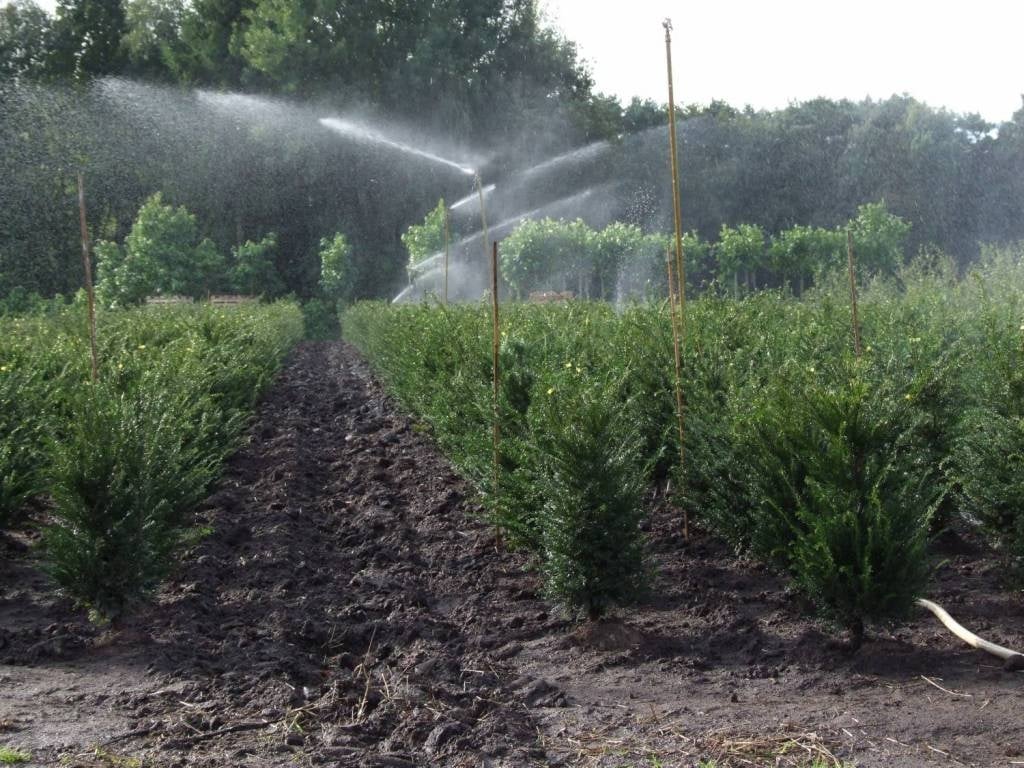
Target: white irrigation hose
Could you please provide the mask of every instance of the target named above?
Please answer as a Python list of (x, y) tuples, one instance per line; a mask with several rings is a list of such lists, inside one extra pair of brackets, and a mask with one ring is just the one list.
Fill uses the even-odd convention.
[(959, 638), (976, 649), (982, 650), (994, 655), (1003, 660), (1007, 669), (1014, 670), (1024, 669), (1024, 654), (1012, 650), (985, 640), (972, 633), (957, 622), (940, 606), (933, 602), (923, 599), (917, 599), (916, 603), (934, 614), (946, 628)]

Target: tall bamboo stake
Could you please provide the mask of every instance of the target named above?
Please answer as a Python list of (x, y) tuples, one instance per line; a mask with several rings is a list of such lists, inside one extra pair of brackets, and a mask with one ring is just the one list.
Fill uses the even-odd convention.
[(492, 430), (493, 448), (493, 489), (496, 500), (498, 496), (499, 486), (499, 447), (500, 443), (499, 406), (500, 376), (499, 361), (500, 335), (498, 284), (498, 244), (495, 240), (492, 247), (491, 266), (491, 286), (493, 333), (492, 342), (493, 364), (493, 426)]
[(855, 355), (859, 358), (862, 354), (862, 344), (858, 313), (858, 307), (856, 281), (852, 232), (847, 228), (847, 243), (848, 269), (852, 311), (852, 325)]
[(444, 262), (443, 302), (446, 306), (448, 303), (448, 285), (449, 267), (450, 245), (450, 215), (449, 208), (445, 205), (444, 214), (444, 239), (445, 243)]
[[(682, 392), (682, 369), (680, 343), (680, 331), (677, 312), (677, 301), (672, 258), (670, 253), (666, 253), (666, 263), (668, 275), (669, 299), (673, 336), (675, 371), (675, 394), (680, 452), (680, 467), (684, 466), (685, 449), (684, 444), (684, 408)], [(683, 528), (684, 540), (688, 540), (688, 511), (684, 503), (683, 510)]]
[(87, 294), (88, 318), (91, 358), (91, 379), (94, 384), (98, 381), (98, 359), (96, 337), (95, 302), (91, 268), (91, 250), (87, 224), (84, 185), (84, 176), (80, 171), (77, 175), (78, 196), (83, 265), (85, 278), (85, 285)]
[[(666, 18), (664, 22), (668, 87), (668, 109), (675, 248), (675, 272), (678, 282), (678, 291), (675, 289), (671, 266), (669, 267), (670, 299), (676, 350), (677, 382), (676, 388), (677, 414), (680, 436), (680, 483), (684, 482), (686, 465), (685, 460), (685, 414), (681, 380), (681, 359), (680, 346), (686, 343), (686, 315), (685, 272), (682, 247), (682, 229), (676, 127), (674, 99), (673, 73), (671, 51), (671, 20)], [(688, 513), (684, 505), (684, 539), (688, 540)]]

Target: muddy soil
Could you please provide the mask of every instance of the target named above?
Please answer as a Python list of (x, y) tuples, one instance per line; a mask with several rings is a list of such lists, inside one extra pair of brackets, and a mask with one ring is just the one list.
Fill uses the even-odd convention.
[[(260, 406), (251, 432), (197, 518), (213, 531), (182, 556), (176, 572), (149, 606), (115, 628), (98, 628), (52, 591), (34, 558), (31, 532), (8, 533), (0, 542), (0, 744), (27, 750), (36, 764), (78, 766), (391, 766), (696, 765), (705, 758), (719, 765), (809, 765), (816, 757), (859, 766), (1024, 765), (1024, 677), (954, 640), (928, 613), (891, 632), (875, 629), (862, 649), (852, 656), (773, 573), (700, 534), (683, 543), (674, 511), (654, 497), (647, 533), (659, 572), (649, 601), (596, 626), (575, 627), (541, 600), (539, 581), (522, 556), (505, 551), (484, 523), (470, 493), (422, 431), (393, 405), (352, 348), (338, 342), (300, 345)], [(985, 637), (1010, 646), (1024, 647), (1024, 595), (1006, 589), (991, 553), (962, 541), (947, 547), (931, 596)]]

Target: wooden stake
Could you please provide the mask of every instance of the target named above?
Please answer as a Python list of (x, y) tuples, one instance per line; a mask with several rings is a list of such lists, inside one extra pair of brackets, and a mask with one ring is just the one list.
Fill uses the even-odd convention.
[[(666, 253), (666, 262), (668, 274), (669, 299), (673, 337), (675, 372), (675, 394), (680, 455), (680, 487), (684, 487), (682, 474), (685, 469), (685, 451), (684, 406), (682, 390), (682, 369), (679, 321), (678, 323), (676, 289), (673, 271), (673, 264), (671, 254)], [(683, 507), (683, 533), (685, 542), (689, 540), (688, 519), (688, 511), (684, 502)]]
[(88, 309), (88, 319), (91, 355), (91, 379), (94, 384), (98, 381), (98, 359), (96, 337), (95, 304), (94, 291), (91, 270), (91, 250), (87, 224), (84, 187), (84, 175), (79, 171), (77, 178), (83, 265), (84, 270)]
[[(686, 345), (686, 314), (685, 273), (682, 244), (682, 231), (678, 160), (671, 47), (671, 20), (666, 17), (664, 21), (668, 86), (668, 110), (675, 249), (675, 275), (678, 281), (678, 292), (675, 288), (671, 263), (669, 265), (669, 287), (676, 361), (676, 393), (680, 446), (680, 473), (681, 481), (685, 474), (684, 412), (681, 376), (681, 347)], [(684, 505), (684, 539), (688, 541), (688, 513)]]
[(859, 359), (862, 354), (862, 344), (858, 313), (858, 307), (854, 256), (852, 232), (847, 228), (847, 242), (848, 268), (850, 289), (852, 312), (852, 324), (855, 354)]
[(499, 485), (499, 456), (500, 434), (499, 418), (500, 414), (499, 403), (500, 381), (499, 356), (500, 344), (499, 302), (498, 293), (498, 244), (495, 240), (492, 245), (491, 270), (492, 318), (493, 324), (493, 428), (493, 490), (496, 501), (498, 497)]

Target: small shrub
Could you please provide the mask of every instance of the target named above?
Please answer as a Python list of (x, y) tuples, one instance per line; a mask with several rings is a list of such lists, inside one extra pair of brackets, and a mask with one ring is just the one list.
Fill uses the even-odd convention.
[(249, 241), (235, 247), (232, 252), (234, 260), (231, 277), (232, 286), (235, 291), (253, 296), (260, 296), (268, 300), (281, 296), (285, 290), (285, 285), (276, 266), (277, 238), (276, 233), (271, 233), (257, 242)]
[(748, 455), (751, 543), (757, 552), (786, 566), (797, 584), (826, 615), (852, 631), (854, 645), (860, 642), (865, 620), (884, 620), (904, 616), (922, 589), (929, 573), (926, 556), (930, 517), (939, 492), (933, 468), (923, 460), (915, 436), (918, 415), (911, 400), (893, 390), (884, 376), (872, 376), (868, 361), (845, 361), (823, 370), (790, 371), (755, 403), (741, 430), (743, 450)]
[(628, 409), (618, 398), (619, 387), (608, 384), (582, 384), (565, 374), (549, 380), (545, 404), (538, 411), (546, 429), (535, 431), (544, 501), (542, 513), (543, 570), (547, 595), (574, 612), (582, 612), (590, 621), (599, 618), (613, 605), (630, 602), (643, 590), (647, 575), (639, 525), (642, 515), (642, 496), (647, 483), (637, 451), (637, 438), (630, 424)]
[(55, 524), (47, 530), (45, 540), (53, 577), (77, 601), (107, 616), (119, 614), (127, 604), (149, 591), (166, 571), (178, 540), (179, 518), (186, 505), (197, 501), (214, 472), (212, 466), (182, 452), (182, 402), (170, 403), (158, 396), (129, 397), (113, 395), (100, 388), (83, 396), (65, 440), (54, 445), (52, 464)]
[(346, 302), (352, 300), (356, 277), (352, 255), (352, 247), (343, 233), (337, 233), (331, 238), (321, 238), (319, 252), (321, 267), (319, 286), (324, 296), (330, 300)]
[(960, 426), (961, 435), (956, 447), (954, 461), (964, 507), (988, 536), (999, 544), (1018, 578), (1024, 575), (1024, 472), (1024, 419), (1003, 414), (994, 408), (977, 407), (968, 412)]
[(302, 312), (305, 329), (305, 338), (313, 340), (328, 340), (338, 338), (340, 332), (339, 327), (338, 315), (331, 302), (320, 299), (310, 299), (302, 304)]

